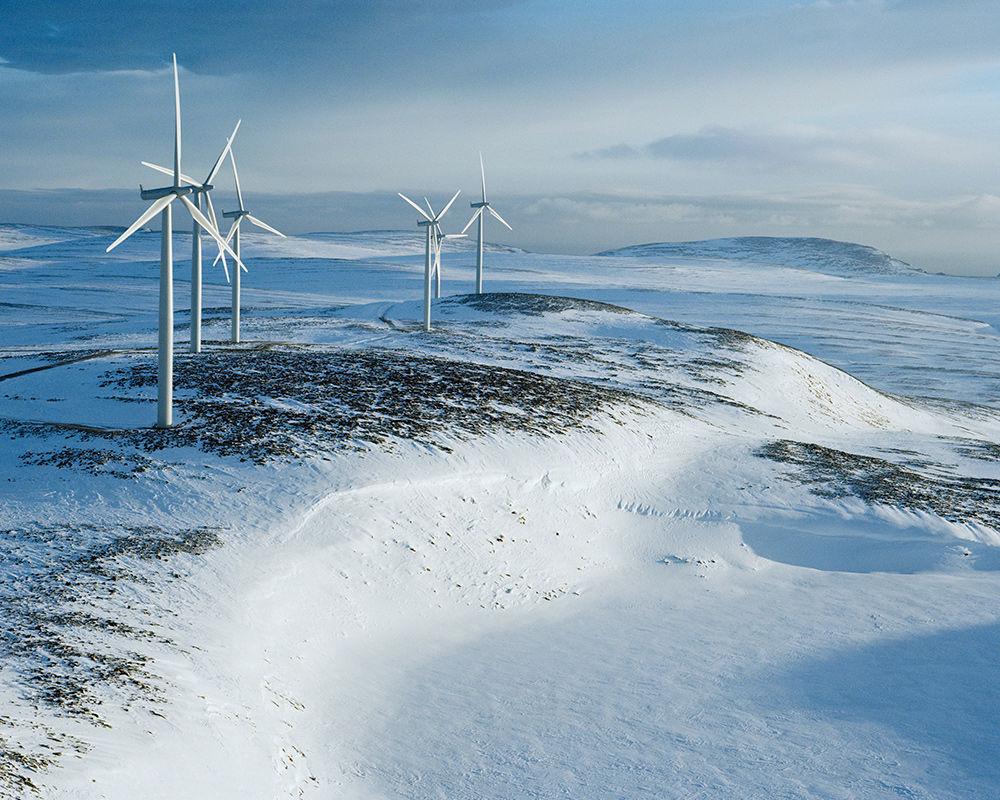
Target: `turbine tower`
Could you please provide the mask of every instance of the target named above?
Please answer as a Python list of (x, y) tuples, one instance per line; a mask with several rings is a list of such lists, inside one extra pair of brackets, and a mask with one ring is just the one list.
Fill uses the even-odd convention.
[(212, 223), (188, 197), (195, 191), (191, 185), (182, 185), (181, 170), (181, 125), (179, 83), (176, 54), (173, 58), (174, 97), (174, 134), (173, 185), (147, 190), (140, 185), (141, 199), (154, 201), (105, 251), (110, 252), (157, 215), (161, 214), (161, 247), (159, 292), (158, 383), (157, 428), (172, 427), (173, 329), (173, 263), (172, 240), (172, 203), (179, 199), (186, 207), (195, 222), (210, 234), (225, 251), (230, 253), (239, 264), (239, 259)]
[[(441, 295), (442, 272), (441, 265), (441, 255), (444, 241), (452, 239), (466, 238), (465, 233), (457, 234), (443, 234), (440, 224), (435, 224), (433, 236), (433, 263), (432, 270), (434, 281), (434, 299), (440, 299)], [(426, 196), (424, 200), (432, 218), (435, 216), (430, 202)]]
[(469, 207), (476, 208), (475, 212), (462, 231), (463, 235), (473, 223), (478, 220), (477, 264), (476, 281), (476, 294), (483, 294), (483, 258), (484, 236), (484, 224), (485, 212), (489, 212), (493, 217), (510, 230), (512, 230), (511, 226), (496, 212), (487, 199), (486, 189), (485, 172), (482, 154), (480, 153), (480, 159), (482, 183), (482, 202), (471, 203)]
[[(199, 353), (201, 349), (202, 295), (202, 253), (201, 230), (197, 222), (193, 220), (192, 227), (191, 307), (191, 330), (189, 350), (193, 353)], [(204, 198), (209, 217), (214, 227), (218, 230), (218, 221), (211, 197), (212, 183), (230, 149), (242, 121), (238, 120), (230, 136), (204, 181), (200, 183), (181, 173), (180, 180), (192, 187), (195, 204), (203, 211), (202, 198)], [(148, 162), (142, 161), (142, 165), (169, 175), (173, 174), (170, 169)], [(224, 252), (220, 246), (219, 253)]]
[[(245, 266), (238, 260), (241, 250), (240, 227), (244, 219), (261, 229), (277, 235), (283, 238), (287, 238), (284, 234), (254, 216), (246, 210), (239, 180), (234, 152), (230, 146), (229, 155), (233, 172), (239, 210), (223, 213), (224, 218), (234, 219), (232, 225), (226, 237), (226, 242), (233, 242), (238, 264), (231, 279), (232, 302), (230, 342), (240, 343), (240, 300), (241, 280), (240, 269), (246, 270)], [(213, 264), (221, 259), (228, 280), (230, 276), (226, 266), (224, 253), (220, 251)]]
[(397, 195), (415, 209), (424, 218), (418, 221), (418, 227), (425, 227), (425, 264), (424, 287), (424, 330), (429, 332), (431, 328), (431, 284), (432, 264), (432, 244), (435, 240), (437, 229), (441, 220), (450, 208), (462, 190), (458, 190), (444, 207), (441, 212), (435, 215), (432, 210), (431, 215), (419, 205), (401, 193)]

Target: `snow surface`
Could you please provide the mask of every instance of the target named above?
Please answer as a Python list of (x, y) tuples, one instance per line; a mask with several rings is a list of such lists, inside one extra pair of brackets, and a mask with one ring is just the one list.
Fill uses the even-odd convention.
[(1000, 638), (1000, 362), (997, 355), (997, 282), (922, 274), (857, 246), (782, 239), (780, 246), (654, 245), (591, 258), (490, 251), (486, 297), (471, 296), (475, 260), (467, 245), (444, 251), (445, 290), (431, 335), (419, 331), (422, 260), (416, 235), (393, 232), (245, 238), (244, 345), (228, 346), (228, 289), (216, 268), (205, 285), (205, 354), (186, 356), (187, 265), (177, 264), (177, 430), (153, 432), (158, 234), (145, 232), (106, 256), (107, 231), (0, 226), (0, 571), (0, 649), (0, 796), (71, 798), (550, 798), (990, 798), (1000, 795), (1000, 693), (995, 658)]
[(691, 258), (703, 261), (708, 258), (758, 265), (763, 267), (784, 266), (808, 269), (835, 275), (872, 274), (893, 274), (917, 271), (914, 267), (872, 247), (858, 244), (818, 238), (748, 236), (710, 240), (636, 245), (605, 252), (599, 255), (622, 255), (647, 258)]

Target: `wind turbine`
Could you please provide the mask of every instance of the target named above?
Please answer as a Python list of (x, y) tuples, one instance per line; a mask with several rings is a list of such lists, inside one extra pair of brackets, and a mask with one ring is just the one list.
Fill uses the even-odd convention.
[[(444, 241), (451, 239), (466, 238), (465, 233), (457, 234), (443, 234), (440, 224), (435, 224), (433, 236), (433, 251), (434, 261), (432, 270), (435, 282), (434, 295), (434, 299), (440, 299), (441, 295), (441, 284), (442, 280), (441, 261), (441, 255)], [(434, 217), (434, 211), (427, 197), (423, 197), (432, 218)]]
[[(231, 342), (240, 343), (240, 296), (241, 280), (240, 269), (247, 270), (238, 257), (241, 251), (240, 232), (240, 227), (244, 219), (261, 229), (277, 235), (283, 238), (287, 238), (284, 234), (252, 215), (245, 207), (238, 175), (234, 152), (230, 146), (228, 154), (231, 162), (239, 207), (237, 211), (224, 212), (222, 217), (234, 220), (226, 238), (226, 242), (233, 242), (238, 265), (235, 269), (231, 280), (232, 300), (231, 325)], [(221, 259), (228, 279), (229, 273), (225, 263), (224, 253), (220, 251), (213, 264)]]
[(415, 209), (424, 218), (418, 221), (418, 227), (425, 227), (425, 266), (424, 289), (424, 330), (429, 332), (431, 328), (431, 283), (432, 261), (432, 242), (435, 236), (435, 231), (440, 221), (460, 194), (461, 190), (458, 190), (444, 207), (441, 212), (435, 215), (432, 210), (430, 215), (419, 205), (401, 193), (397, 195)]
[(181, 168), (181, 125), (179, 83), (176, 54), (173, 58), (174, 97), (174, 144), (173, 185), (147, 190), (140, 185), (141, 199), (154, 201), (105, 251), (110, 252), (158, 214), (161, 215), (161, 243), (159, 304), (157, 428), (168, 428), (172, 426), (173, 331), (173, 263), (172, 240), (172, 203), (178, 199), (186, 206), (194, 221), (211, 235), (239, 263), (239, 259), (212, 223), (188, 197), (195, 191), (191, 185), (182, 185)]
[(477, 209), (462, 231), (463, 235), (478, 218), (477, 270), (476, 275), (476, 294), (483, 294), (483, 257), (484, 235), (484, 224), (485, 212), (489, 212), (493, 217), (510, 230), (512, 230), (511, 226), (499, 215), (487, 200), (484, 163), (480, 152), (480, 159), (482, 182), (482, 202), (471, 203), (470, 207)]
[[(198, 354), (201, 350), (202, 293), (202, 252), (201, 229), (197, 221), (193, 219), (192, 226), (191, 308), (191, 321), (190, 352)], [(203, 196), (213, 225), (218, 231), (218, 222), (211, 196), (212, 183), (230, 149), (242, 121), (238, 120), (230, 136), (204, 181), (200, 183), (181, 173), (179, 177), (181, 181), (191, 186), (195, 203), (201, 211)], [(174, 174), (170, 169), (148, 162), (142, 161), (142, 165), (169, 175)], [(224, 252), (220, 246), (219, 253)]]

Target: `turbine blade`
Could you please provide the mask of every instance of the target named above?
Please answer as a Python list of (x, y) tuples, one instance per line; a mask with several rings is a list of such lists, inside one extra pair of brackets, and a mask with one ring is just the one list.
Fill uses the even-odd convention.
[(460, 233), (466, 233), (471, 226), (481, 215), (485, 207), (479, 207), (475, 212)]
[(233, 223), (226, 237), (226, 242), (229, 243), (231, 242), (234, 236), (236, 231), (240, 224), (242, 218), (238, 218), (233, 221)]
[[(223, 267), (227, 284), (231, 283), (228, 267), (223, 259)], [(222, 252), (220, 249), (220, 253)]]
[[(146, 161), (140, 161), (142, 165), (167, 175), (172, 175), (174, 174), (172, 170)], [(200, 187), (203, 185), (181, 172), (180, 177), (181, 181), (193, 186)]]
[(406, 196), (401, 193), (397, 193), (399, 197), (406, 202), (416, 210), (417, 210), (424, 219), (428, 221), (432, 221), (432, 218), (428, 216), (426, 211), (420, 206), (412, 200)]
[(496, 218), (499, 222), (512, 231), (512, 227), (502, 218), (500, 214), (495, 211), (492, 206), (486, 207), (491, 215)]
[(185, 195), (179, 195), (180, 199), (187, 207), (192, 216), (204, 230), (206, 230), (225, 250), (234, 260), (236, 264), (242, 267), (244, 265), (218, 231), (197, 207)]
[(209, 173), (204, 183), (209, 185), (217, 174), (226, 156), (229, 152), (238, 130), (241, 124), (241, 119), (237, 121), (232, 133), (227, 140), (225, 145)]
[(424, 201), (426, 205), (431, 217), (434, 218), (434, 213), (433, 208), (428, 198), (424, 195)]
[(173, 170), (145, 161), (140, 161), (141, 165), (145, 166), (152, 169), (168, 175), (173, 175)]
[(250, 223), (264, 230), (275, 234), (283, 238), (287, 238), (286, 235), (255, 217), (247, 213), (246, 218)]
[(173, 54), (173, 66), (175, 105), (175, 128), (174, 165), (174, 186), (180, 185), (181, 158), (181, 119), (179, 85), (179, 81), (176, 54)]
[(130, 227), (117, 238), (111, 245), (107, 247), (106, 252), (109, 252), (128, 238), (137, 230), (154, 217), (175, 199), (178, 195), (170, 194), (154, 201), (140, 217), (135, 220)]
[(215, 239), (220, 242), (223, 242), (221, 235), (216, 227), (212, 224), (210, 219), (199, 209), (197, 205), (193, 202), (185, 195), (178, 195), (189, 211), (193, 219), (207, 232)]
[(217, 230), (219, 227), (218, 220), (212, 199), (211, 198), (211, 192), (204, 192), (208, 214), (214, 226)]
[(229, 154), (234, 176), (235, 184), (240, 211), (244, 211), (245, 209), (238, 175), (234, 152), (230, 146)]
[(485, 172), (483, 158), (481, 151), (479, 155), (481, 169), (482, 185), (482, 202), (486, 203), (486, 191)]
[[(204, 192), (208, 213), (208, 215), (212, 222), (214, 227), (219, 231), (219, 227), (217, 214), (214, 208), (214, 204), (211, 198), (211, 192)], [(218, 263), (218, 260), (221, 258), (223, 266), (228, 273), (224, 251), (220, 246), (218, 249), (218, 255), (213, 264)]]
[(436, 219), (439, 220), (445, 215), (462, 191), (458, 189), (451, 199), (437, 216)]
[[(239, 224), (240, 217), (234, 220), (226, 237), (226, 242), (229, 243), (232, 239)], [(225, 251), (220, 246), (219, 254), (213, 262), (213, 266), (221, 260), (224, 267), (226, 266)]]

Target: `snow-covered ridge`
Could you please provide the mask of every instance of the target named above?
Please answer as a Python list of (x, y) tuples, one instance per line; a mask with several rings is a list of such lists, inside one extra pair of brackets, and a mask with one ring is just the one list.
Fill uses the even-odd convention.
[[(343, 259), (347, 260), (422, 255), (424, 250), (424, 234), (415, 230), (383, 230), (340, 232), (314, 232), (290, 235), (283, 240), (254, 230), (243, 233), (243, 240), (250, 243), (255, 254), (266, 257)], [(41, 226), (10, 223), (0, 223), (0, 253), (9, 253), (29, 248), (74, 243), (98, 237), (106, 237), (110, 240), (124, 228), (98, 226), (78, 227)], [(467, 252), (475, 249), (475, 240), (471, 238), (449, 240), (448, 251)], [(483, 250), (492, 253), (512, 253), (525, 252), (517, 248), (486, 242)], [(147, 229), (139, 232), (140, 241), (149, 240), (149, 246), (158, 248), (159, 234)], [(189, 230), (175, 230), (175, 235), (179, 240), (190, 236)], [(186, 250), (179, 246), (178, 257)]]
[(639, 244), (602, 252), (596, 255), (648, 258), (691, 259), (718, 259), (765, 266), (781, 266), (805, 269), (832, 275), (880, 275), (923, 272), (917, 268), (870, 246), (821, 238), (746, 236), (709, 240)]
[[(254, 796), (254, 786), (275, 785), (278, 797), (339, 786), (362, 798), (374, 788), (370, 778), (340, 771), (342, 762), (373, 758), (376, 781), (396, 782), (395, 765), (447, 729), (455, 701), (480, 716), (482, 682), (431, 704), (431, 730), (420, 733), (421, 716), (373, 752), (370, 703), (388, 703), (382, 668), (435, 656), (423, 643), (436, 630), (460, 629), (487, 643), (518, 625), (521, 636), (549, 638), (545, 625), (610, 601), (609, 620), (666, 592), (669, 602), (649, 607), (643, 631), (687, 596), (715, 606), (715, 625), (725, 625), (722, 604), (735, 584), (743, 594), (766, 591), (776, 565), (797, 565), (816, 572), (995, 572), (1000, 498), (977, 464), (998, 437), (996, 421), (923, 408), (886, 395), (799, 351), (733, 330), (687, 326), (595, 300), (515, 292), (447, 297), (435, 306), (435, 334), (421, 334), (419, 301), (347, 307), (325, 315), (254, 312), (247, 325), (257, 344), (212, 344), (202, 355), (177, 357), (179, 427), (165, 432), (147, 428), (155, 366), (149, 352), (96, 352), (86, 361), (58, 364), (5, 381), (0, 434), (11, 439), (0, 488), (20, 487), (0, 540), (0, 572), (18, 577), (0, 592), (0, 620), (16, 635), (0, 647), (17, 692), (8, 694), (10, 725), (32, 734), (0, 749), (0, 787), (58, 786), (65, 798), (95, 773), (110, 795), (172, 797), (183, 788), (173, 760), (180, 757), (205, 797)], [(587, 681), (534, 655), (536, 680)], [(511, 735), (501, 728), (477, 733), (499, 762)], [(492, 653), (472, 660), (502, 684), (511, 674)], [(445, 762), (428, 761), (436, 785), (454, 786), (455, 771)], [(47, 487), (72, 484), (73, 522)], [(460, 650), (457, 674), (434, 662), (443, 682), (458, 685), (469, 668)], [(570, 648), (623, 633), (607, 621)], [(743, 764), (741, 781), (769, 785), (769, 775)], [(437, 744), (468, 758), (457, 731)], [(629, 646), (675, 647), (678, 633)], [(861, 531), (828, 520), (834, 514), (866, 520)], [(642, 587), (616, 606), (615, 594), (636, 579)], [(649, 700), (625, 693), (631, 717)], [(106, 427), (80, 429), (81, 412)], [(627, 661), (617, 681), (636, 679)], [(816, 519), (839, 533), (816, 533)], [(78, 751), (79, 762), (51, 754)]]
[[(474, 295), (469, 251), (445, 251), (443, 298), (433, 304), (433, 332), (422, 331), (422, 258), (395, 231), (246, 240), (245, 343), (227, 343), (229, 289), (217, 268), (205, 286), (204, 353), (188, 355), (187, 265), (177, 237), (175, 429), (154, 431), (158, 234), (142, 233), (108, 257), (108, 237), (38, 229), (24, 246), (0, 255), (0, 629), (0, 797), (123, 800), (286, 798), (701, 797), (837, 797), (954, 800), (998, 796), (1000, 743), (994, 658), (1000, 641), (1000, 382), (995, 287), (941, 276), (871, 275), (854, 280), (732, 258), (667, 261), (495, 252), (487, 260), (487, 295)], [(915, 399), (935, 380), (937, 403)]]

